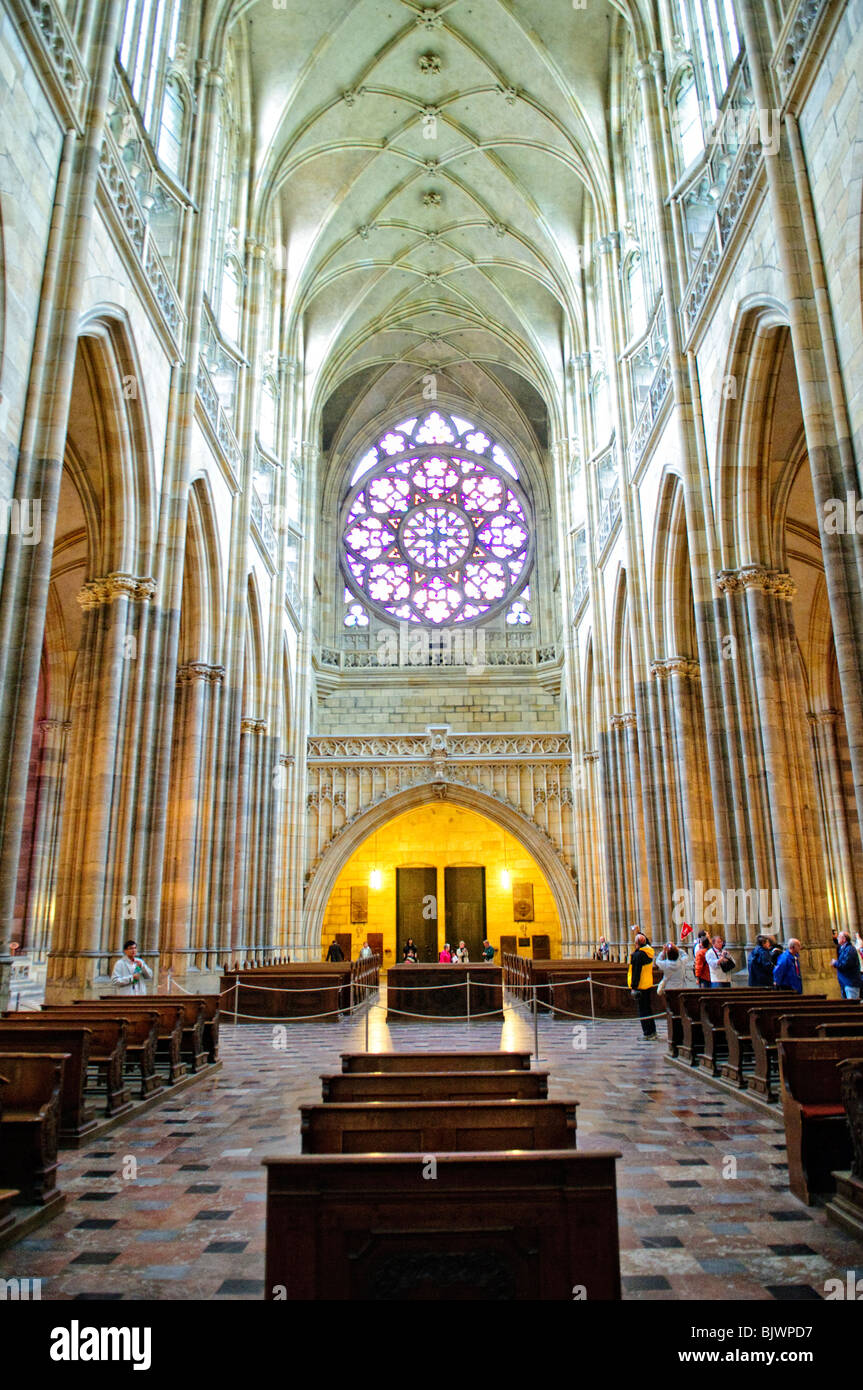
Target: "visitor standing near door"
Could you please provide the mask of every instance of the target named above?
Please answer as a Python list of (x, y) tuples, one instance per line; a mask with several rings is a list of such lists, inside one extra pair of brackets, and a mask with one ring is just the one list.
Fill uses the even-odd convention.
[(334, 939), (328, 950), (326, 958), (326, 962), (344, 962), (344, 955), (342, 949), (338, 941)]

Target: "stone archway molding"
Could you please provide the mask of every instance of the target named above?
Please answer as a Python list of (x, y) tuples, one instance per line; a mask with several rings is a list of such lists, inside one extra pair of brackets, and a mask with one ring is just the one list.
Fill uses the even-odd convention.
[(526, 817), (510, 806), (482, 792), (458, 783), (434, 781), (403, 789), (377, 802), (345, 827), (328, 845), (321, 858), (306, 892), (301, 945), (307, 950), (319, 948), (326, 908), (339, 875), (354, 853), (372, 834), (405, 812), (441, 800), (483, 816), (511, 834), (533, 858), (542, 872), (552, 894), (559, 917), (563, 951), (577, 939), (580, 918), (577, 886), (553, 845)]

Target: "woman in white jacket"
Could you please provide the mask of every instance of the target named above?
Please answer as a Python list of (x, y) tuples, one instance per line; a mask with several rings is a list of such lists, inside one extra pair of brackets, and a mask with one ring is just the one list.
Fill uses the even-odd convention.
[(137, 944), (133, 939), (124, 944), (124, 953), (116, 963), (112, 976), (112, 984), (131, 994), (146, 994), (144, 979), (153, 979), (153, 973), (143, 960), (136, 956)]
[(661, 972), (662, 978), (657, 993), (664, 993), (666, 989), (691, 988), (695, 986), (694, 968), (689, 957), (682, 954), (675, 945), (668, 943), (654, 963), (656, 969)]

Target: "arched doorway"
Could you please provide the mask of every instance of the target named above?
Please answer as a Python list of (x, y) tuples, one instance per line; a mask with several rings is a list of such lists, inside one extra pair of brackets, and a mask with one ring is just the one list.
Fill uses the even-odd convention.
[[(547, 936), (552, 954), (565, 954), (577, 935), (578, 901), (576, 886), (569, 870), (549, 840), (516, 811), (472, 789), (448, 783), (431, 783), (407, 789), (380, 803), (345, 827), (326, 850), (307, 888), (302, 950), (314, 958), (327, 934), (350, 933), (357, 950), (370, 931), (382, 935), (385, 964), (396, 960), (397, 868), (422, 868), (435, 871), (438, 944), (443, 942), (447, 928), (446, 869), (460, 867), (485, 869), (485, 933), (499, 951), (503, 936)], [(351, 922), (351, 888), (368, 888), (367, 922)], [(513, 907), (513, 899), (524, 901), (532, 895), (520, 892), (522, 884), (532, 887), (534, 921), (514, 919), (529, 909)], [(371, 887), (373, 870), (381, 887)], [(458, 918), (451, 915), (454, 930)]]

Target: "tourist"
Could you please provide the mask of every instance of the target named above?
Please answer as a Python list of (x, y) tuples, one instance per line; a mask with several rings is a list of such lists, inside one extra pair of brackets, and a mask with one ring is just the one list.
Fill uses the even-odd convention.
[(328, 950), (326, 957), (326, 962), (344, 962), (344, 953), (337, 939), (334, 938)]
[(657, 995), (664, 994), (667, 989), (680, 989), (694, 987), (694, 975), (691, 962), (673, 943), (668, 943), (655, 961), (655, 965), (662, 975), (657, 991)]
[(449, 942), (446, 942), (439, 954), (439, 963), (451, 963), (453, 958)]
[(418, 953), (417, 948), (412, 938), (408, 938), (403, 951), (403, 963), (418, 963)]
[(492, 963), (494, 959), (495, 949), (488, 940), (484, 940), (483, 944), (482, 957), (483, 961), (487, 963)]
[(699, 931), (698, 936), (698, 943), (695, 950), (694, 961), (694, 970), (697, 987), (702, 988), (710, 988), (711, 980), (709, 968), (706, 962), (706, 953), (710, 946), (709, 938), (705, 931)]
[(837, 979), (844, 999), (859, 1000), (861, 992), (861, 962), (855, 946), (847, 932), (841, 931), (837, 938), (837, 958), (830, 963), (837, 971)]
[(464, 941), (461, 941), (453, 957), (455, 963), (469, 963), (469, 954)]
[(609, 944), (604, 936), (601, 935), (598, 948), (598, 959), (605, 961), (609, 960), (610, 952)]
[(705, 962), (709, 971), (711, 988), (720, 987), (730, 987), (730, 980), (724, 978), (735, 969), (735, 962), (725, 948), (724, 939), (719, 935), (712, 937), (712, 943), (705, 955)]
[(374, 955), (372, 951), (367, 940), (365, 940), (360, 952), (360, 958), (368, 958)]
[(630, 958), (627, 980), (632, 996), (636, 1000), (644, 1041), (654, 1040), (656, 1036), (656, 1024), (652, 1014), (651, 1002), (652, 998), (654, 950), (643, 933), (639, 932), (635, 938), (633, 951)]
[(785, 950), (781, 952), (773, 973), (774, 985), (779, 989), (802, 994), (802, 980), (799, 959), (799, 953), (801, 944), (799, 940), (792, 938), (788, 942)]
[(756, 939), (756, 944), (749, 956), (748, 967), (748, 983), (751, 988), (771, 988), (773, 984), (773, 971), (775, 963), (770, 948), (771, 938), (760, 934)]
[(144, 979), (153, 979), (153, 973), (143, 960), (137, 957), (137, 943), (131, 939), (124, 942), (123, 955), (116, 963), (112, 976), (112, 982), (115, 986), (126, 989), (131, 994), (146, 994)]

